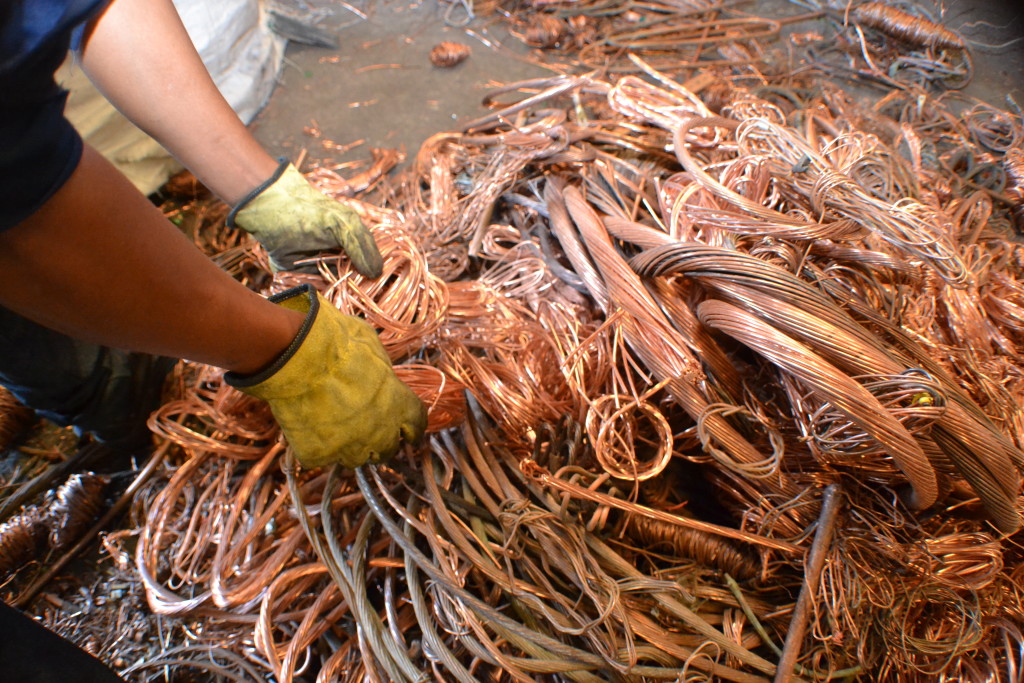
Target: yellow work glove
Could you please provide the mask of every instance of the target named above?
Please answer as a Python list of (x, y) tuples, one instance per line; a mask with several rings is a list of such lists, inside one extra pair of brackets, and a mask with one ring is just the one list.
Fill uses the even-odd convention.
[(267, 402), (300, 463), (309, 468), (338, 463), (351, 468), (388, 459), (398, 451), (402, 438), (414, 444), (422, 437), (426, 424), (426, 411), (421, 401), (395, 374), (390, 360), (374, 329), (362, 319), (341, 313), (307, 284), (271, 297), (271, 301), (290, 309), (306, 313), (307, 317), (294, 341), (271, 367), (255, 375), (224, 374), (226, 382), (244, 392)]
[(241, 228), (254, 236), (268, 252), (274, 270), (291, 270), (296, 260), (328, 250), (343, 248), (357, 271), (366, 277), (375, 278), (382, 273), (382, 259), (372, 235), (354, 211), (312, 187), (293, 165), (284, 161), (273, 176), (254, 190), (231, 211), (228, 217), (228, 226)]

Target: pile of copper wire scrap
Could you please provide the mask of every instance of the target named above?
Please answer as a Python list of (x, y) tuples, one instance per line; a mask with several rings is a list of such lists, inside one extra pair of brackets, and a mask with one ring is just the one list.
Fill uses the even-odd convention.
[(229, 388), (215, 369), (186, 365), (178, 393), (149, 423), (170, 454), (135, 498), (130, 529), (106, 537), (106, 550), (143, 585), (149, 608), (177, 638), (117, 669), (130, 681), (193, 670), (218, 680), (314, 681), (759, 681), (780, 680), (964, 681), (1019, 680), (1024, 649), (1024, 556), (1018, 541), (1024, 412), (1024, 257), (1010, 225), (1016, 199), (1003, 163), (1024, 135), (1020, 114), (980, 104), (955, 112), (946, 98), (907, 86), (867, 108), (807, 70), (773, 74), (734, 64), (707, 99), (635, 55), (636, 76), (563, 76), (511, 85), (493, 94), (494, 112), (425, 143), (410, 171), (355, 199), (312, 172), (310, 180), (358, 211), (374, 232), (386, 263), (383, 277), (367, 281), (334, 253), (309, 260), (314, 272), (268, 273), (266, 293), (309, 281), (342, 311), (363, 316), (378, 329), (399, 373), (429, 406), (429, 439), (386, 464), (349, 471), (298, 468), (264, 405)]
[(974, 71), (967, 39), (941, 22), (942, 6), (938, 3), (934, 10), (917, 3), (847, 2), (843, 0), (791, 0), (791, 6), (770, 17), (753, 15), (746, 4), (696, 0), (650, 0), (643, 2), (616, 3), (605, 0), (504, 0), (494, 8), (509, 24), (511, 33), (529, 47), (540, 48), (537, 60), (563, 73), (586, 68), (609, 74), (640, 73), (626, 56), (633, 54), (661, 71), (747, 66), (754, 72), (774, 69), (774, 64), (787, 62), (796, 48), (807, 56), (800, 68), (846, 81), (869, 82), (901, 90), (911, 87), (959, 89), (970, 83)]

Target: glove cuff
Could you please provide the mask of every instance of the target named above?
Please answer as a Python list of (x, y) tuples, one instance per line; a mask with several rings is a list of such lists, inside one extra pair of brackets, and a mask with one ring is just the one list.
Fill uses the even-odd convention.
[(305, 312), (306, 316), (296, 336), (290, 344), (270, 365), (253, 374), (243, 375), (229, 371), (224, 374), (224, 380), (230, 386), (242, 390), (261, 384), (273, 376), (288, 363), (303, 344), (311, 329), (319, 311), (320, 303), (315, 291), (311, 285), (303, 284), (268, 297), (269, 301), (300, 312)]
[(267, 189), (279, 180), (291, 164), (285, 157), (278, 157), (279, 165), (273, 174), (266, 180), (257, 186), (238, 203), (229, 213), (225, 222), (229, 228), (236, 228), (235, 219), (237, 214)]

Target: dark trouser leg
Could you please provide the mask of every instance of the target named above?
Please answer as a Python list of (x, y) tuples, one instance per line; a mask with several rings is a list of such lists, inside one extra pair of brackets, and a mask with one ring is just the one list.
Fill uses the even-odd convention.
[(67, 640), (50, 631), (34, 620), (0, 601), (0, 680), (24, 683), (124, 683), (122, 679), (97, 659)]
[(88, 432), (115, 449), (127, 451), (146, 448), (149, 443), (149, 432), (145, 425), (147, 417), (159, 404), (162, 382), (176, 361), (172, 359), (121, 351), (77, 340), (42, 326), (0, 307), (0, 384), (13, 393), (20, 401), (61, 426), (74, 425), (79, 433)]

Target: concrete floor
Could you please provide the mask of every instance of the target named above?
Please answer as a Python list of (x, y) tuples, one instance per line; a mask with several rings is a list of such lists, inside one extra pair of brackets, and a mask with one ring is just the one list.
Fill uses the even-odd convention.
[[(953, 0), (947, 3), (945, 22), (948, 26), (959, 31), (972, 42), (975, 71), (975, 79), (963, 90), (966, 94), (1005, 108), (1007, 94), (1024, 109), (1024, 0)], [(999, 45), (1010, 41), (1016, 41), (1004, 48), (985, 47), (981, 44)]]
[[(452, 27), (445, 22), (445, 11), (451, 7), (450, 20), (465, 18), (464, 7), (430, 0), (410, 3), (387, 0), (367, 0), (356, 8), (367, 16), (364, 20), (344, 8), (335, 0), (333, 14), (320, 23), (326, 28), (338, 23), (339, 50), (316, 48), (290, 43), (280, 81), (268, 104), (251, 126), (256, 136), (271, 153), (295, 159), (304, 148), (310, 158), (368, 158), (368, 147), (405, 148), (411, 158), (429, 135), (454, 128), (458, 120), (468, 120), (482, 113), (481, 101), (493, 85), (553, 74), (523, 59), (528, 50), (505, 30), (505, 22), (477, 18), (464, 28)], [(430, 50), (441, 41), (456, 41), (471, 48), (471, 56), (453, 68), (434, 68), (429, 59)], [(344, 146), (362, 140), (366, 141), (346, 155), (323, 144), (324, 140)], [(323, 135), (319, 140), (303, 131), (315, 123)], [(331, 8), (331, 0), (320, 0), (321, 7)]]
[[(466, 18), (464, 4), (435, 0), (353, 0), (289, 0), (312, 12), (320, 27), (339, 37), (339, 49), (314, 48), (290, 42), (278, 87), (252, 126), (256, 136), (272, 153), (295, 160), (305, 148), (307, 159), (368, 159), (370, 147), (405, 148), (411, 158), (426, 137), (484, 113), (480, 102), (492, 85), (552, 74), (525, 59), (530, 50), (507, 31), (506, 22), (494, 15), (477, 17), (462, 28), (450, 25), (445, 15), (454, 22)], [(997, 44), (1024, 36), (1024, 0), (940, 0), (945, 24), (975, 42)], [(1024, 39), (1000, 50), (973, 45), (975, 78), (962, 92), (1005, 109), (1007, 93), (1024, 107)], [(445, 39), (470, 46), (471, 57), (452, 69), (431, 66), (429, 50)], [(780, 11), (792, 15), (806, 10), (784, 0), (757, 0), (742, 5), (751, 14), (769, 16)], [(361, 140), (365, 141), (345, 154), (330, 145), (348, 146)], [(314, 125), (322, 132), (319, 140), (303, 130)], [(814, 22), (799, 24), (799, 31), (816, 30)]]

